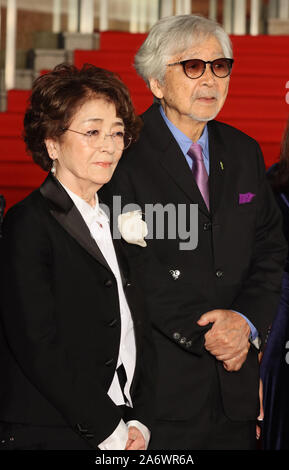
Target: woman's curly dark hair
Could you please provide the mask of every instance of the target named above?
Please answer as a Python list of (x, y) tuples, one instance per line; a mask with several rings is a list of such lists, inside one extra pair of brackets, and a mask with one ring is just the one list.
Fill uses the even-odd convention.
[(86, 102), (96, 97), (102, 97), (115, 104), (117, 116), (123, 120), (126, 131), (132, 136), (133, 141), (137, 140), (141, 126), (141, 120), (135, 113), (128, 89), (116, 74), (110, 71), (88, 64), (79, 69), (73, 65), (63, 63), (58, 65), (50, 72), (39, 77), (34, 81), (28, 107), (24, 117), (24, 131), (23, 136), (27, 150), (32, 156), (33, 160), (43, 169), (48, 172), (51, 168), (52, 162), (47, 151), (45, 143), (45, 138), (59, 138), (69, 126), (77, 110)]

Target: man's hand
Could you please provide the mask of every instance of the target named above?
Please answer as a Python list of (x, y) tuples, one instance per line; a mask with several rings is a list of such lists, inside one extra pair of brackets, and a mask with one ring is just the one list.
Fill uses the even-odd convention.
[(240, 369), (245, 361), (246, 360), (250, 345), (249, 341), (250, 327), (244, 318), (240, 315), (230, 310), (216, 309), (203, 314), (197, 322), (200, 326), (204, 326), (210, 323), (214, 323), (212, 327), (205, 335), (205, 348), (220, 361), (222, 361), (225, 369), (229, 371), (236, 371)]
[(146, 446), (145, 441), (143, 435), (139, 429), (133, 426), (130, 426), (128, 430), (128, 439), (126, 445), (125, 450), (146, 450)]

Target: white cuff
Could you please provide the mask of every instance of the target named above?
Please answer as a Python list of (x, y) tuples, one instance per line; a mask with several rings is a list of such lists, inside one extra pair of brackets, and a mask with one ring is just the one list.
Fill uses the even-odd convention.
[(147, 449), (149, 442), (151, 434), (148, 428), (137, 420), (132, 420), (128, 422), (127, 423), (128, 428), (134, 426), (139, 429), (143, 436), (145, 440), (146, 448)]
[(121, 420), (118, 425), (117, 427), (112, 434), (101, 443), (98, 445), (99, 449), (104, 450), (124, 450), (128, 439), (128, 428), (126, 424), (125, 424), (123, 420)]

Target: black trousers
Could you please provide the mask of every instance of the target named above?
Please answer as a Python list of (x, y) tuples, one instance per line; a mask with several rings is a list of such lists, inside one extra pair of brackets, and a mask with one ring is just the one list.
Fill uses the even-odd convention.
[(209, 430), (201, 430), (194, 420), (182, 421), (157, 421), (153, 429), (151, 442), (148, 450), (256, 450), (255, 426), (255, 422), (231, 422), (225, 417), (218, 422), (211, 423)]
[[(156, 419), (155, 424), (152, 430), (152, 435), (148, 450), (257, 450), (256, 431), (256, 421), (232, 421), (225, 416), (217, 373), (213, 375), (208, 400), (202, 404), (194, 403), (194, 416), (187, 420), (166, 420)], [(181, 390), (179, 400), (181, 400)]]
[[(88, 440), (83, 437), (71, 428), (67, 426), (60, 427), (44, 426), (14, 423), (0, 422), (0, 451), (3, 450), (88, 450), (93, 451), (93, 447), (89, 444)], [(122, 415), (124, 418), (126, 406), (119, 406)]]
[(93, 450), (87, 441), (71, 428), (67, 427), (36, 426), (24, 424), (6, 423), (0, 422), (0, 450)]

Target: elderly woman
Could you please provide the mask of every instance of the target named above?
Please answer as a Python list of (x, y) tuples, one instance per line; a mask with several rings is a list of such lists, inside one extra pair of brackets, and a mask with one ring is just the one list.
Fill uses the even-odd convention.
[(1, 259), (1, 316), (2, 320), (0, 362), (1, 377), (0, 400), (0, 440), (2, 449), (137, 449), (146, 449), (150, 435), (152, 400), (152, 369), (150, 335), (145, 319), (144, 305), (135, 285), (122, 251), (119, 240), (112, 240), (107, 216), (99, 206), (97, 191), (109, 181), (124, 150), (138, 135), (139, 121), (134, 112), (127, 88), (113, 73), (88, 65), (79, 70), (73, 66), (61, 64), (52, 71), (36, 80), (24, 121), (24, 136), (27, 148), (36, 164), (49, 173), (42, 186), (8, 211), (4, 220)]

